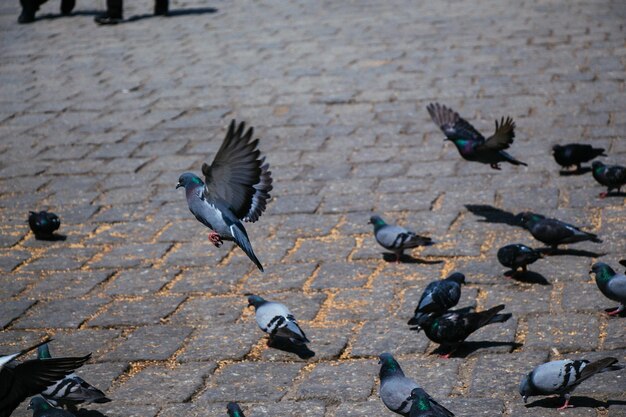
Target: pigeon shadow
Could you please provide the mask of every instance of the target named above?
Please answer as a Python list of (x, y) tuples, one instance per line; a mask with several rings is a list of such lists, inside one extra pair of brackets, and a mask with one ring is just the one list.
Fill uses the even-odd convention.
[(311, 358), (315, 356), (315, 352), (309, 349), (306, 344), (296, 344), (285, 338), (275, 337), (268, 341), (268, 346), (276, 349), (295, 354), (302, 359), (307, 359)]
[(432, 261), (423, 259), (415, 258), (409, 255), (402, 254), (397, 262), (396, 254), (387, 252), (382, 253), (383, 258), (386, 262), (393, 263), (421, 264), (436, 264), (443, 263), (443, 260), (436, 260)]
[(69, 18), (75, 16), (96, 16), (102, 14), (102, 10), (82, 10), (80, 11), (76, 11), (69, 14), (53, 13), (43, 14), (35, 17), (35, 21), (44, 20), (52, 20), (60, 18)]
[(537, 248), (536, 250), (545, 255), (550, 256), (559, 256), (566, 255), (582, 257), (598, 258), (606, 255), (606, 253), (598, 253), (584, 250), (570, 249), (554, 249), (547, 247), (542, 248)]
[(516, 281), (524, 283), (536, 284), (543, 285), (551, 285), (551, 283), (542, 275), (536, 272), (530, 271), (519, 271), (509, 270), (504, 273), (504, 275)]
[(47, 241), (64, 241), (68, 238), (67, 237), (66, 235), (57, 234), (53, 234), (48, 236), (36, 235), (35, 233), (35, 238), (36, 240)]
[[(574, 407), (579, 407), (600, 408), (598, 407), (608, 408), (613, 405), (626, 405), (626, 401), (622, 400), (616, 400), (600, 401), (589, 397), (581, 396), (572, 396), (570, 399), (569, 404)], [(555, 397), (542, 398), (526, 405), (526, 408), (540, 407), (547, 408), (557, 408), (563, 406), (564, 400), (562, 397), (557, 396)]]
[(574, 170), (573, 171), (569, 170), (563, 170), (559, 171), (559, 175), (562, 176), (572, 176), (583, 175), (592, 171), (593, 170), (589, 167), (581, 167), (580, 169)]
[(524, 228), (516, 218), (515, 214), (499, 209), (490, 205), (480, 205), (466, 204), (465, 207), (473, 214), (484, 218), (485, 219), (480, 221), (483, 222), (505, 224)]
[(133, 22), (140, 20), (158, 17), (173, 17), (193, 15), (210, 14), (217, 13), (218, 9), (211, 7), (203, 7), (199, 8), (192, 8), (184, 9), (170, 10), (165, 16), (152, 14), (147, 14), (135, 15), (130, 17), (122, 23)]
[[(462, 345), (449, 355), (449, 358), (466, 358), (473, 353), (481, 349), (504, 346), (509, 346), (512, 350), (522, 346), (522, 343), (512, 342), (482, 341), (464, 341)], [(430, 354), (445, 354), (449, 352), (449, 349), (439, 346)]]

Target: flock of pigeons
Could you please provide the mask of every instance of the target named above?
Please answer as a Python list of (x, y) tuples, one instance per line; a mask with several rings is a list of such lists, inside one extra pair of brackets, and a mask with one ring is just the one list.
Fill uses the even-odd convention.
[[(180, 175), (176, 188), (183, 187), (189, 208), (198, 221), (210, 229), (209, 241), (219, 248), (225, 240), (232, 241), (243, 250), (260, 271), (264, 268), (255, 254), (242, 222), (256, 222), (265, 210), (272, 188), (271, 170), (258, 149), (258, 139), (253, 139), (254, 130), (232, 120), (224, 140), (211, 165), (202, 164), (203, 180), (192, 172)], [(8, 417), (23, 400), (34, 395), (28, 407), (34, 410), (34, 417), (71, 417), (71, 412), (55, 407), (62, 406), (73, 410), (81, 403), (101, 403), (110, 401), (104, 393), (72, 373), (92, 356), (51, 358), (48, 347), (49, 339), (17, 353), (0, 357), (0, 417)], [(449, 310), (458, 303), (466, 276), (456, 271), (445, 279), (428, 283), (408, 324), (448, 350), (447, 357), (455, 351), (469, 335), (485, 325), (507, 321), (513, 315), (501, 312), (506, 306), (500, 305), (477, 313), (470, 308)], [(470, 124), (448, 107), (431, 103), (426, 110), (465, 160), (488, 164), (496, 170), (502, 161), (517, 165), (527, 165), (504, 151), (513, 143), (515, 123), (510, 117), (496, 122), (494, 134), (486, 139)], [(599, 372), (622, 369), (615, 358), (607, 357), (591, 363), (586, 360), (562, 360), (549, 362), (536, 367), (521, 380), (519, 391), (525, 401), (529, 396), (559, 394), (565, 398), (564, 409), (569, 405), (570, 393), (583, 381)], [(557, 249), (558, 245), (583, 241), (602, 242), (594, 234), (585, 232), (572, 225), (531, 212), (524, 212), (515, 217), (537, 239), (551, 248), (539, 251), (520, 244), (507, 245), (499, 250), (497, 256), (502, 264), (516, 271)], [(450, 417), (455, 415), (438, 403), (413, 381), (405, 376), (398, 362), (388, 353), (381, 353), (380, 358), (380, 398), (391, 411), (406, 417)], [(269, 335), (269, 345), (278, 340), (300, 346), (311, 343), (286, 305), (266, 300), (257, 295), (248, 295), (248, 305), (255, 307), (255, 319), (259, 327)], [(379, 216), (372, 216), (370, 220), (377, 243), (395, 254), (398, 262), (404, 250), (433, 243), (430, 238), (418, 235), (402, 227), (388, 224)], [(618, 314), (626, 308), (626, 275), (617, 273), (605, 263), (595, 263), (592, 268), (598, 287), (605, 296), (620, 303), (618, 308), (608, 314)], [(603, 154), (603, 150), (580, 144), (553, 147), (556, 162), (565, 167), (574, 166), (582, 173), (581, 164)], [(596, 161), (591, 165), (594, 178), (608, 189), (606, 196), (626, 183), (626, 167), (608, 166)], [(30, 212), (29, 223), (37, 238), (50, 239), (61, 224), (56, 214)], [(226, 407), (230, 417), (245, 417), (238, 404), (231, 402)], [(38, 358), (19, 362), (15, 360), (37, 348)]]

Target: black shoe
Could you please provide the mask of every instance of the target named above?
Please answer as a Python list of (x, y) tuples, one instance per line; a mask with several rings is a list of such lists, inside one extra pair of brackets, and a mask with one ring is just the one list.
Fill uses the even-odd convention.
[(60, 7), (60, 11), (62, 15), (69, 15), (73, 10), (75, 6), (75, 0), (62, 0), (61, 3)]
[(100, 25), (114, 25), (122, 22), (124, 18), (120, 17), (113, 17), (106, 14), (101, 14), (103, 15), (96, 16), (94, 19), (95, 22)]
[(154, 13), (156, 15), (167, 15), (168, 13), (168, 0), (155, 0)]

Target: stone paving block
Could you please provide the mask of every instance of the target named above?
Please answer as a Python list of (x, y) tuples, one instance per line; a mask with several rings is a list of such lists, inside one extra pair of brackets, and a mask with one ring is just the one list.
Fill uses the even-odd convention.
[(25, 300), (2, 300), (2, 309), (0, 312), (0, 328), (4, 328), (8, 326), (11, 322), (20, 317), (34, 304), (34, 301), (23, 299)]
[(451, 398), (449, 399), (435, 399), (441, 404), (455, 414), (455, 416), (464, 417), (476, 417), (480, 416), (485, 417), (499, 417), (505, 415), (506, 408), (505, 405), (501, 399), (481, 398)]
[(198, 391), (203, 385), (203, 377), (212, 372), (216, 365), (212, 363), (199, 363), (179, 365), (173, 368), (165, 368), (158, 366), (149, 366), (133, 376), (127, 381), (112, 391), (111, 395), (133, 403), (146, 404), (180, 402), (187, 402), (194, 393)]
[(41, 280), (33, 287), (28, 292), (28, 296), (38, 299), (43, 299), (55, 297), (79, 297), (88, 293), (96, 286), (107, 279), (113, 273), (109, 271), (81, 272), (72, 272), (52, 273)]
[(285, 259), (286, 262), (309, 262), (312, 260), (318, 259), (325, 253), (324, 259), (338, 261), (345, 260), (355, 245), (354, 239), (346, 237), (332, 237), (320, 239), (303, 239), (297, 243), (295, 248)]
[(505, 312), (511, 312), (516, 317), (528, 314), (550, 312), (551, 308), (551, 297), (552, 287), (550, 286), (519, 283), (512, 279), (510, 285), (500, 285), (491, 287), (486, 293), (485, 306), (494, 306), (500, 304), (506, 304)]
[(339, 405), (336, 411), (336, 415), (351, 417), (368, 416), (378, 415), (382, 416), (387, 415), (393, 415), (391, 411), (389, 411), (378, 397), (376, 394), (376, 398), (365, 401), (342, 401)]
[(349, 264), (336, 262), (331, 263), (325, 263), (321, 265), (314, 280), (311, 285), (311, 288), (319, 289), (334, 288), (345, 288), (362, 287), (367, 281), (369, 276), (374, 272), (374, 268), (364, 265), (360, 265), (353, 263)]
[(565, 311), (584, 312), (588, 313), (603, 312), (605, 309), (617, 307), (617, 303), (607, 298), (601, 293), (594, 280), (583, 282), (579, 280), (567, 281), (564, 285), (562, 292), (562, 296), (561, 305)]
[(243, 323), (211, 324), (206, 328), (201, 328), (196, 330), (186, 345), (183, 353), (176, 358), (182, 362), (196, 361), (221, 360), (229, 359), (240, 360), (249, 353), (253, 345), (261, 338), (263, 334), (255, 323)]
[(286, 221), (282, 221), (280, 226), (277, 230), (277, 236), (284, 237), (282, 236), (294, 238), (294, 236), (303, 237), (316, 237), (328, 235), (331, 231), (339, 222), (339, 216), (335, 215), (312, 216), (300, 214), (296, 214), (288, 217)]
[(242, 280), (255, 265), (248, 263), (240, 263), (226, 267), (216, 265), (212, 266), (212, 262), (205, 265), (197, 267), (185, 268), (176, 278), (170, 290), (175, 293), (207, 292), (211, 294), (222, 294), (230, 292), (234, 290), (238, 282)]
[(222, 297), (200, 298), (190, 298), (183, 303), (171, 317), (171, 322), (177, 324), (191, 324), (214, 325), (220, 323), (232, 323), (240, 317), (242, 311), (247, 305), (246, 297)]
[(405, 319), (401, 320), (394, 318), (386, 318), (379, 320), (371, 320), (366, 322), (357, 335), (355, 341), (352, 343), (351, 356), (377, 356), (383, 352), (389, 352), (395, 355), (400, 355), (412, 353), (424, 353), (429, 343), (427, 338), (419, 337), (417, 332), (410, 331)]
[(276, 401), (282, 398), (293, 383), (294, 379), (304, 364), (286, 363), (279, 364), (258, 362), (240, 362), (226, 365), (216, 371), (216, 374), (209, 378), (207, 388), (198, 398), (198, 402), (202, 403), (223, 402), (229, 401), (235, 398), (239, 401), (243, 402)]
[(123, 326), (136, 325), (157, 324), (163, 319), (174, 311), (184, 300), (184, 296), (155, 297), (153, 296), (149, 296), (134, 300), (114, 300), (109, 307), (95, 318), (89, 321), (89, 326)]
[(62, 356), (81, 356), (91, 352), (94, 359), (98, 360), (101, 355), (110, 349), (113, 343), (118, 340), (119, 336), (121, 335), (121, 331), (116, 329), (81, 329), (77, 330), (61, 330), (54, 333), (53, 342), (49, 344), (49, 350), (53, 357)]
[(417, 358), (413, 355), (396, 357), (402, 368), (406, 376), (416, 381), (421, 386), (431, 395), (436, 398), (442, 398), (449, 395), (452, 391), (460, 382), (458, 377), (461, 360), (457, 358), (443, 359), (436, 356), (429, 356), (425, 358)]
[(574, 351), (585, 351), (597, 348), (599, 340), (599, 334), (598, 321), (595, 316), (574, 313), (565, 315), (528, 317), (528, 326), (529, 332), (524, 343), (524, 350), (557, 348), (562, 353)]
[(338, 292), (333, 301), (333, 305), (328, 312), (326, 319), (331, 321), (346, 320), (356, 321), (381, 319), (391, 313), (385, 310), (393, 298), (392, 292), (384, 289), (382, 290), (346, 289)]
[(603, 346), (604, 348), (609, 350), (626, 348), (626, 329), (619, 317), (614, 319), (608, 319), (608, 323), (606, 329), (606, 334)]
[(108, 299), (97, 297), (85, 299), (66, 298), (39, 303), (31, 308), (28, 313), (13, 324), (14, 328), (40, 328), (44, 327), (59, 328), (76, 328), (103, 306), (108, 303)]
[(89, 262), (90, 268), (127, 268), (144, 266), (148, 266), (154, 263), (158, 259), (162, 257), (171, 246), (168, 244), (130, 244), (118, 246), (114, 249), (106, 253), (98, 259)]
[(313, 263), (285, 265), (281, 264), (275, 265), (265, 273), (252, 275), (248, 278), (245, 284), (246, 290), (252, 292), (265, 292), (270, 291), (293, 290), (301, 289), (305, 283), (311, 276), (317, 267), (317, 263)]
[(165, 285), (173, 279), (174, 275), (174, 271), (165, 271), (153, 269), (131, 269), (120, 272), (113, 281), (106, 284), (105, 293), (112, 296), (119, 295), (123, 296), (138, 295), (144, 295), (153, 294), (160, 290)]
[(377, 371), (377, 366), (374, 361), (368, 360), (359, 360), (336, 364), (320, 363), (313, 370), (302, 382), (299, 386), (296, 392), (296, 398), (300, 400), (321, 399), (339, 401), (352, 401), (365, 400), (370, 394), (374, 385), (374, 377)]
[(519, 400), (518, 387), (522, 377), (532, 371), (533, 368), (549, 360), (547, 352), (514, 352), (503, 356), (499, 354), (488, 354), (480, 356), (473, 368), (469, 395), (474, 396), (485, 397), (502, 396)]
[(111, 351), (102, 357), (102, 360), (109, 361), (123, 361), (154, 360), (165, 360), (169, 358), (180, 348), (184, 341), (192, 332), (192, 328), (188, 327), (160, 325), (161, 326), (147, 326), (139, 328), (127, 336), (125, 340)]

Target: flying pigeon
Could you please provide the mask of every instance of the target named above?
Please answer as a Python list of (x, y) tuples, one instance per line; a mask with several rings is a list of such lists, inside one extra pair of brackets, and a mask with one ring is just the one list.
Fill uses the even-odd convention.
[(454, 414), (438, 403), (421, 388), (414, 388), (411, 392), (409, 399), (412, 401), (409, 417), (454, 417)]
[(607, 192), (600, 193), (598, 197), (605, 198), (613, 189), (617, 189), (618, 193), (620, 192), (622, 186), (626, 185), (626, 167), (618, 165), (606, 165), (599, 161), (594, 161), (592, 164), (592, 174), (595, 180), (602, 185), (607, 186)]
[(523, 244), (511, 244), (500, 248), (497, 253), (497, 257), (499, 261), (503, 266), (511, 268), (514, 271), (521, 267), (523, 272), (527, 271), (527, 265), (534, 263), (537, 260), (542, 257), (541, 253)]
[(552, 148), (555, 161), (560, 165), (565, 168), (575, 165), (577, 171), (581, 171), (581, 164), (589, 161), (599, 156), (608, 156), (604, 153), (605, 149), (601, 148), (594, 148), (590, 145), (586, 144), (569, 144), (561, 146), (557, 144)]
[(527, 375), (522, 378), (519, 388), (520, 393), (525, 403), (530, 396), (557, 394), (565, 398), (565, 404), (558, 410), (562, 410), (568, 407), (571, 393), (580, 383), (597, 373), (622, 369), (622, 365), (614, 365), (619, 361), (611, 356), (591, 363), (587, 360), (560, 360), (548, 362), (540, 365), (535, 368)]
[(89, 360), (91, 354), (81, 357), (71, 357), (42, 360), (38, 359), (27, 360), (18, 364), (14, 360), (50, 341), (50, 339), (11, 355), (0, 356), (0, 417), (8, 417), (19, 404), (29, 396), (38, 394), (60, 379), (71, 373)]
[[(111, 401), (102, 391), (94, 387), (75, 374), (73, 373), (60, 380), (53, 384), (40, 393), (46, 400), (54, 406), (64, 405), (75, 409), (76, 404), (87, 403), (105, 403)], [(45, 360), (51, 359), (48, 345), (47, 343), (38, 347), (38, 359)]]
[(607, 313), (610, 315), (616, 315), (625, 310), (626, 308), (626, 275), (622, 273), (617, 273), (608, 265), (604, 263), (596, 263), (592, 265), (590, 273), (595, 273), (595, 277), (596, 283), (603, 295), (612, 300), (619, 302), (620, 304), (616, 309)]
[(375, 215), (370, 218), (369, 224), (373, 224), (375, 239), (382, 247), (395, 253), (396, 257), (396, 262), (399, 262), (401, 256), (404, 250), (420, 246), (427, 246), (433, 244), (431, 238), (418, 235), (411, 231), (399, 226), (387, 224), (380, 216)]
[(399, 364), (390, 353), (385, 352), (379, 355), (379, 363), (381, 366), (379, 373), (380, 381), (379, 396), (387, 408), (392, 411), (405, 417), (409, 416), (412, 402), (410, 398), (412, 392), (415, 388), (419, 388), (418, 384), (405, 376)]
[(416, 325), (422, 314), (435, 313), (440, 314), (455, 306), (458, 302), (461, 295), (461, 284), (465, 284), (465, 277), (462, 273), (456, 272), (442, 280), (430, 282), (422, 294), (417, 307), (414, 313), (414, 317), (408, 321), (408, 325)]
[(212, 230), (208, 238), (216, 247), (220, 247), (224, 240), (234, 241), (258, 267), (263, 272), (263, 267), (254, 253), (246, 231), (241, 221), (256, 222), (264, 211), (272, 189), (272, 179), (268, 164), (257, 149), (258, 139), (251, 140), (253, 136), (253, 127), (245, 131), (244, 121), (237, 126), (234, 119), (230, 125), (226, 136), (211, 165), (204, 163), (202, 169), (206, 183), (193, 173), (185, 173), (180, 176), (176, 188), (184, 187), (189, 208), (197, 220)]
[(248, 298), (248, 305), (255, 307), (255, 319), (258, 325), (262, 330), (270, 335), (270, 344), (274, 337), (289, 339), (293, 344), (300, 345), (310, 343), (306, 336), (298, 324), (294, 316), (285, 305), (281, 303), (268, 301), (257, 295), (250, 295)]
[(538, 240), (549, 246), (553, 249), (557, 249), (558, 245), (573, 243), (584, 241), (591, 241), (597, 243), (603, 242), (594, 234), (582, 231), (577, 227), (559, 220), (550, 218), (530, 212), (524, 212), (516, 215), (516, 219)]
[(44, 211), (37, 212), (29, 211), (28, 221), (30, 228), (35, 235), (36, 239), (45, 240), (50, 240), (53, 236), (53, 232), (60, 228), (60, 218), (55, 214), (50, 212)]
[(48, 402), (43, 398), (39, 396), (36, 396), (31, 399), (27, 408), (29, 410), (33, 410), (33, 417), (74, 417), (74, 414), (64, 410), (54, 407)]
[(442, 315), (430, 314), (421, 316), (417, 323), (424, 331), (427, 337), (432, 341), (440, 344), (440, 345), (449, 347), (449, 352), (442, 357), (448, 358), (468, 336), (480, 328), (489, 324), (503, 322), (507, 321), (512, 316), (510, 313), (502, 314), (496, 314), (504, 309), (505, 305), (499, 305), (485, 311), (472, 313), (473, 312), (449, 312)]
[(508, 162), (514, 165), (522, 165), (527, 166), (527, 164), (516, 159), (503, 150), (510, 148), (514, 140), (515, 122), (509, 117), (495, 121), (495, 133), (487, 139), (469, 123), (460, 117), (458, 113), (447, 107), (438, 103), (429, 103), (427, 109), (433, 121), (438, 125), (445, 135), (446, 139), (454, 143), (463, 159), (488, 164), (494, 169), (500, 170), (499, 162)]
[(243, 412), (238, 404), (234, 402), (229, 402), (227, 405), (227, 410), (229, 417), (246, 417), (244, 416)]

